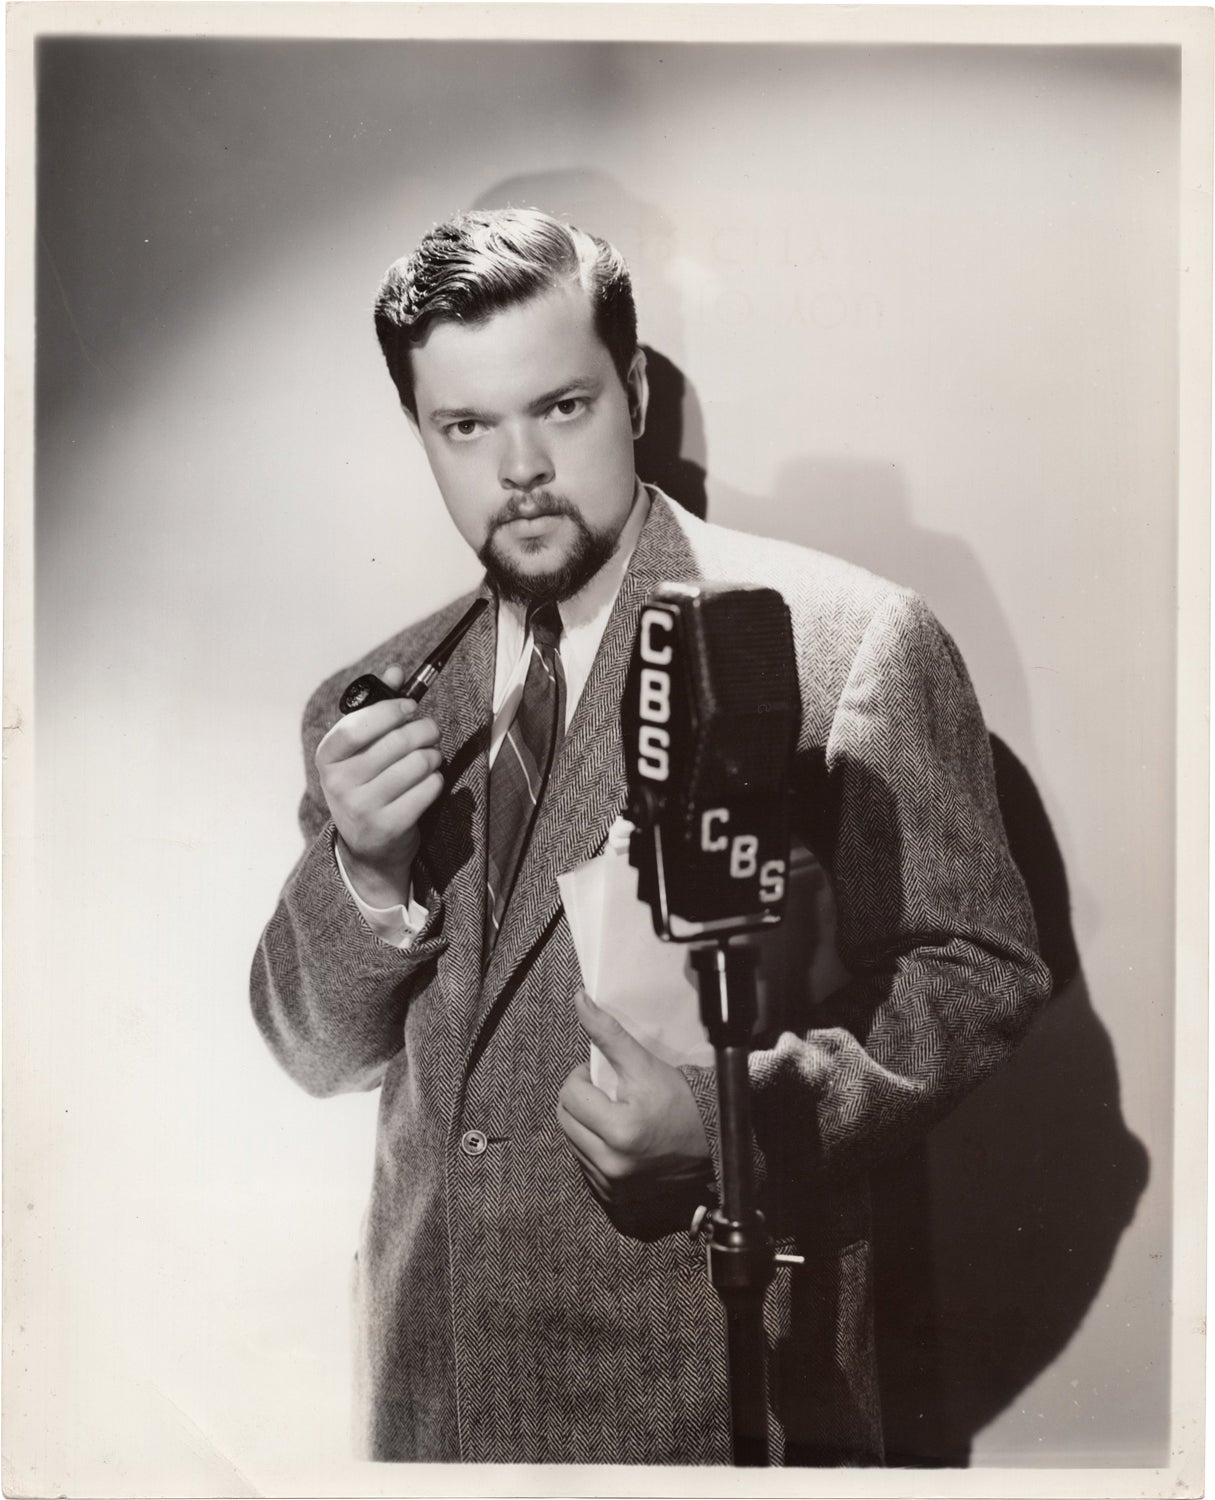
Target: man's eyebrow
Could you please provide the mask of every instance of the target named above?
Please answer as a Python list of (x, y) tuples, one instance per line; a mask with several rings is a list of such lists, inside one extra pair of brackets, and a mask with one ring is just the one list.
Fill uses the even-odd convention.
[(428, 413), (428, 421), (436, 423), (440, 423), (465, 420), (484, 420), (488, 414), (472, 408), (436, 408)]
[(597, 394), (601, 383), (595, 377), (576, 377), (545, 393), (529, 404), (529, 411), (534, 413), (542, 411), (560, 400), (577, 393)]

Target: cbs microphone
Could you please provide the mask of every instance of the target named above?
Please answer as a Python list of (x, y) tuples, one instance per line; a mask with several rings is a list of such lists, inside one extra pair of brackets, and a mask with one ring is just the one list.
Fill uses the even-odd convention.
[(632, 835), (629, 860), (639, 871), (639, 898), (650, 905), (657, 935), (679, 941), (721, 937), (774, 925), (783, 917), (788, 877), (791, 772), (801, 710), (790, 614), (783, 597), (773, 588), (709, 583), (659, 585), (643, 606), (622, 700), (621, 719)]
[(710, 1273), (725, 1313), (733, 1458), (738, 1466), (768, 1463), (764, 1297), (777, 1261), (756, 1201), (748, 1062), (756, 1013), (757, 946), (729, 941), (733, 935), (772, 926), (782, 918), (789, 877), (791, 774), (801, 709), (789, 609), (778, 591), (764, 587), (667, 583), (659, 585), (642, 609), (620, 710), (632, 833), (629, 858), (638, 871), (638, 897), (649, 904), (656, 933), (665, 940), (704, 941), (692, 950), (703, 1025), (714, 1048), (720, 1129), (721, 1201), (711, 1214), (706, 1203), (693, 1221), (692, 1234), (706, 1242)]

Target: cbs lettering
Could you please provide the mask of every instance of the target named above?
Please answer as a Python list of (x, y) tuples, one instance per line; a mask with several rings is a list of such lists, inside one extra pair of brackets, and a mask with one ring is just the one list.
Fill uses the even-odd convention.
[[(638, 772), (651, 781), (666, 782), (670, 775), (671, 676), (668, 670), (674, 654), (668, 637), (673, 628), (673, 619), (665, 610), (647, 609), (642, 613), (639, 636), (642, 665), (639, 688)], [(786, 867), (784, 859), (771, 859), (759, 865), (759, 840), (750, 833), (727, 834), (731, 814), (727, 808), (712, 808), (701, 814), (700, 849), (709, 854), (727, 852), (730, 878), (747, 881), (758, 875), (760, 900), (769, 905), (780, 901), (784, 896)]]
[(673, 658), (673, 649), (669, 642), (657, 645), (654, 633), (656, 629), (669, 634), (673, 627), (672, 617), (664, 611), (647, 608), (642, 614), (640, 630), (640, 652), (643, 665), (640, 677), (639, 710), (641, 722), (638, 746), (638, 769), (640, 774), (653, 781), (666, 782), (670, 773), (670, 735), (668, 727), (671, 713), (671, 678), (667, 669)]

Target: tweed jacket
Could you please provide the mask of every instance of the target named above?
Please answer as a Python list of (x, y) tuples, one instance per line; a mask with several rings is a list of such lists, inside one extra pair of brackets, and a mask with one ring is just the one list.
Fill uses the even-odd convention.
[[(661, 580), (761, 582), (779, 588), (792, 610), (802, 705), (795, 794), (799, 832), (833, 894), (843, 984), (788, 986), (769, 1010), (751, 1066), (754, 1143), (764, 1208), (779, 1245), (801, 1249), (805, 1266), (779, 1270), (768, 1296), (770, 1427), (775, 1462), (881, 1463), (882, 1443), (873, 1349), (867, 1167), (929, 1126), (1012, 1051), (1049, 989), (1025, 892), (1003, 837), (984, 724), (956, 649), (919, 597), (828, 556), (699, 522), (653, 489), (650, 512), (556, 763), (499, 940), (482, 975), (488, 739), (495, 654), (495, 610), (481, 616), (432, 690), (426, 708), (440, 726), (447, 788), (426, 818), (413, 880), (430, 915), (414, 946), (403, 952), (374, 938), (341, 883), (313, 755), (351, 675), (418, 661), (468, 605), (463, 597), (324, 682), (307, 705), (303, 729), (307, 784), (300, 814), (308, 847), (288, 881), (254, 959), (251, 1000), (258, 1025), (286, 1070), (312, 1094), (380, 1088), (372, 1194), (356, 1259), (356, 1402), (362, 1455), (383, 1460), (729, 1463), (730, 1443), (723, 1319), (700, 1249), (682, 1232), (645, 1240), (617, 1230), (588, 1189), (555, 1118), (560, 1086), (589, 1050), (570, 1001), (581, 979), (555, 876), (599, 851), (625, 800), (618, 706), (640, 606)], [(716, 1157), (718, 1129), (712, 1069), (685, 1068)]]

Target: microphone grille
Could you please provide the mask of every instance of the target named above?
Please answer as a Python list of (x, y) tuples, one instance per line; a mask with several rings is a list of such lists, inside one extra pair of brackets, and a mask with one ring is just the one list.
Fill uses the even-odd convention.
[(790, 617), (784, 598), (773, 588), (702, 584), (694, 606), (687, 614), (695, 717), (701, 728), (693, 743), (691, 778), (697, 798), (752, 793), (785, 785), (801, 710)]
[(724, 588), (704, 594), (702, 608), (696, 612), (700, 627), (697, 633), (697, 666), (705, 695), (721, 713), (752, 713), (799, 707), (795, 658), (787, 606), (778, 592), (767, 588)]

